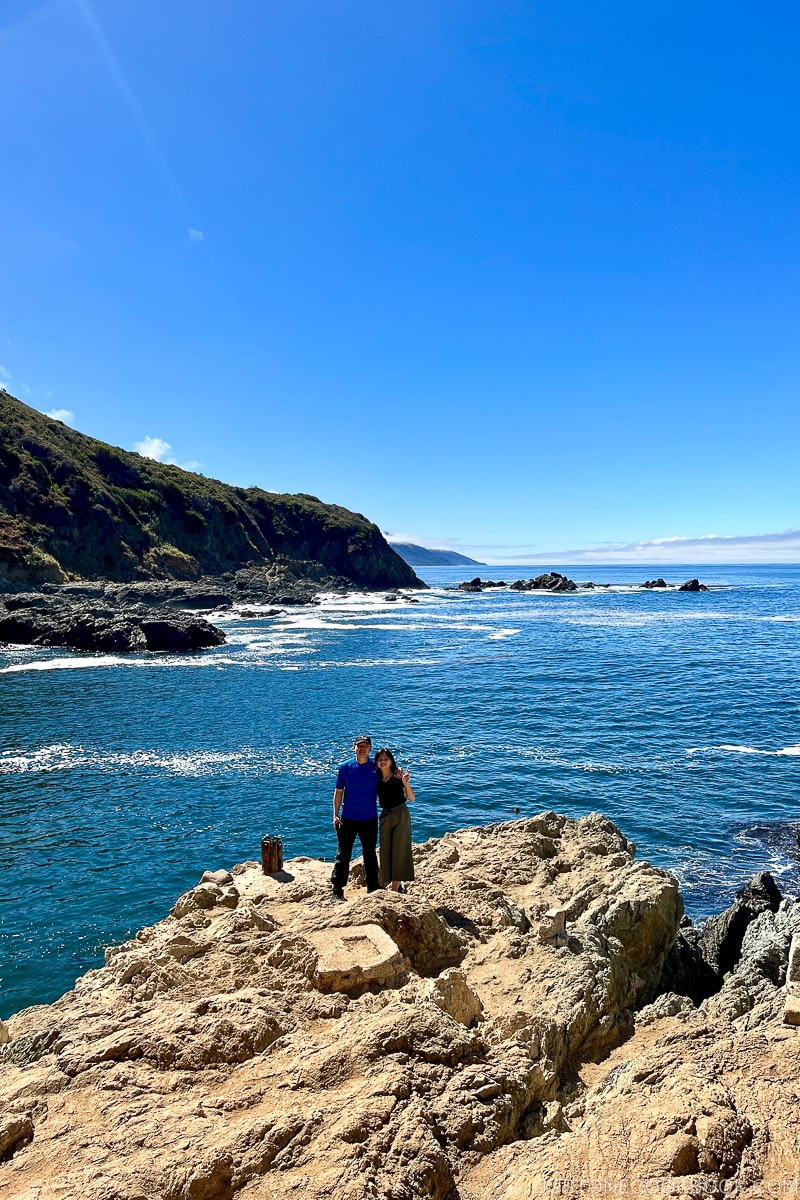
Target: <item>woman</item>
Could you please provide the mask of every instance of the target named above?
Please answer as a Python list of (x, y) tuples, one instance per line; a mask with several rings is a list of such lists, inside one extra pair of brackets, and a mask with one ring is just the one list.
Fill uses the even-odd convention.
[(403, 882), (415, 879), (412, 854), (410, 817), (406, 801), (414, 802), (415, 794), (410, 784), (408, 771), (398, 771), (394, 756), (388, 748), (381, 748), (375, 753), (374, 762), (378, 769), (377, 793), (381, 809), (380, 824), (380, 880), (383, 887), (390, 883), (393, 891), (404, 891)]

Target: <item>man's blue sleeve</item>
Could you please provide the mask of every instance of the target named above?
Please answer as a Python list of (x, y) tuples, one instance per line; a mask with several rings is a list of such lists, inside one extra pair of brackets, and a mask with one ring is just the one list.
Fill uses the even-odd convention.
[(339, 767), (336, 784), (336, 790), (344, 789), (346, 784), (346, 768), (344, 764)]

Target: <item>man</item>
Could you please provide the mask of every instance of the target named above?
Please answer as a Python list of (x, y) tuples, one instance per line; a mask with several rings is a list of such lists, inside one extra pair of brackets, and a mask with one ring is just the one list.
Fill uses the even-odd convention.
[(332, 900), (344, 901), (344, 887), (348, 881), (350, 861), (356, 837), (361, 842), (368, 893), (379, 888), (379, 875), (376, 848), (378, 836), (377, 793), (378, 770), (370, 756), (372, 742), (370, 736), (362, 735), (354, 739), (353, 746), (355, 757), (339, 767), (333, 801), (333, 826), (337, 834), (338, 850), (331, 877)]

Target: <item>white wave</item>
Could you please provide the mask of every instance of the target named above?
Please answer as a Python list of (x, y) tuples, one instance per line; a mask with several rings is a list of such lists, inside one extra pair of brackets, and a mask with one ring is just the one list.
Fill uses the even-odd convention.
[(41, 671), (133, 665), (138, 665), (137, 660), (127, 660), (110, 655), (102, 657), (89, 657), (77, 658), (67, 657), (48, 659), (44, 661), (36, 661), (14, 664), (0, 668), (0, 673), (12, 673), (28, 671)]
[(501, 640), (515, 636), (521, 631), (519, 629), (509, 628), (507, 629), (503, 629), (497, 630), (489, 635), (488, 640)]
[(241, 660), (230, 656), (199, 654), (191, 656), (146, 654), (141, 656), (119, 657), (112, 655), (97, 657), (92, 656), (78, 657), (68, 656), (17, 663), (0, 668), (0, 674), (5, 673), (36, 672), (58, 670), (74, 670), (112, 667), (131, 668), (157, 668), (192, 667), (197, 668), (241, 665)]
[(400, 659), (384, 659), (364, 658), (364, 659), (348, 661), (344, 660), (318, 660), (310, 665), (314, 668), (347, 668), (413, 666), (440, 666), (439, 660), (430, 658), (426, 659), (416, 659), (412, 658)]
[(722, 744), (718, 747), (713, 748), (729, 752), (758, 755), (758, 754), (767, 755), (771, 754), (772, 752), (746, 745), (730, 744)]
[(687, 749), (686, 753), (692, 755), (705, 753), (722, 752), (778, 757), (800, 757), (800, 743), (776, 750), (769, 750), (745, 745), (724, 743), (705, 747), (696, 747)]
[(270, 754), (253, 747), (247, 747), (234, 751), (203, 750), (171, 753), (149, 749), (143, 749), (125, 752), (104, 751), (66, 743), (58, 743), (41, 747), (26, 754), (0, 754), (0, 774), (47, 773), (89, 768), (106, 773), (143, 771), (151, 775), (153, 771), (162, 771), (172, 775), (195, 777), (218, 774), (228, 771), (265, 774), (272, 773), (286, 773), (302, 777), (318, 776), (329, 772), (331, 764), (330, 756), (298, 755), (288, 747), (284, 756)]

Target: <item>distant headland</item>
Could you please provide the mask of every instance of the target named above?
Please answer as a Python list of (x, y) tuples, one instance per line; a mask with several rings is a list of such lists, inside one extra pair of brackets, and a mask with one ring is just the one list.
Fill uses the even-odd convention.
[(441, 549), (431, 549), (411, 543), (393, 541), (389, 543), (394, 551), (408, 564), (413, 567), (440, 566), (486, 565), (482, 562), (453, 551)]

